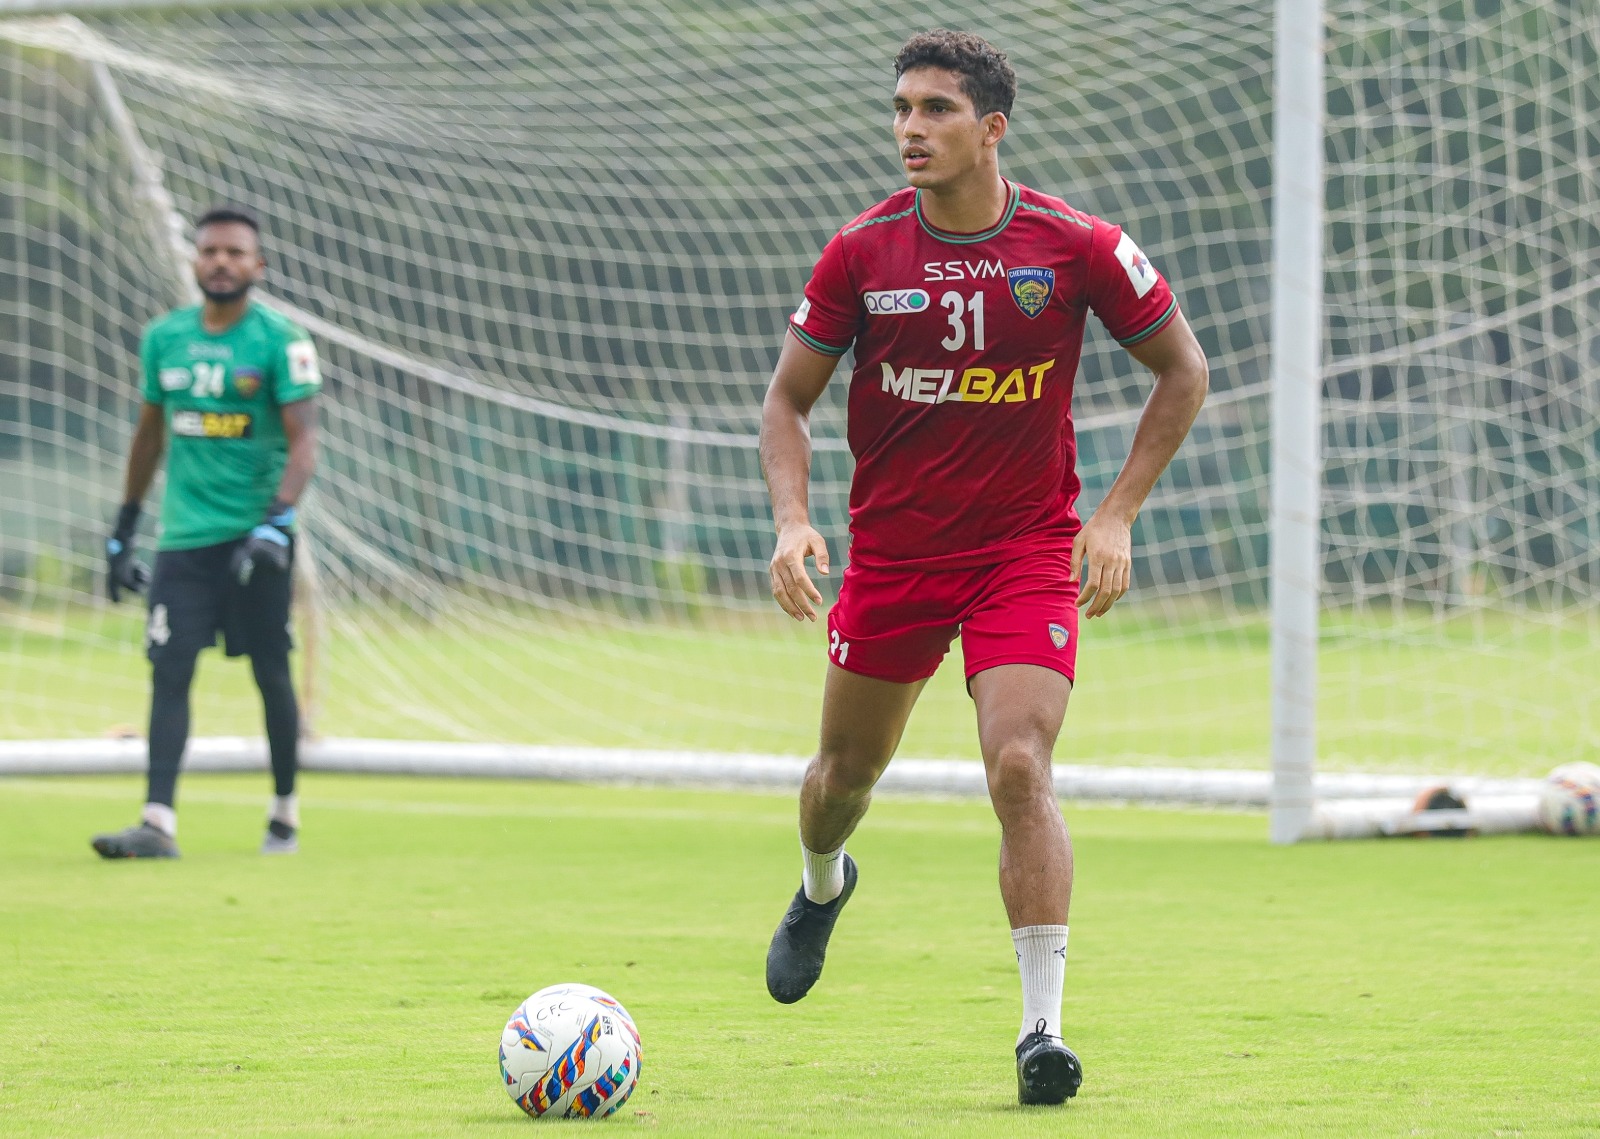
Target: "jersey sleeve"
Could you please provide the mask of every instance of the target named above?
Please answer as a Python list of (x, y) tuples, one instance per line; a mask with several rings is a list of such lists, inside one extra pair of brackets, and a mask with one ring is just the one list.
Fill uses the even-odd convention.
[(849, 350), (859, 330), (862, 318), (859, 303), (850, 280), (844, 254), (842, 234), (836, 234), (826, 245), (806, 286), (803, 299), (789, 321), (789, 330), (804, 344), (815, 351), (830, 356), (841, 356)]
[(140, 357), (142, 398), (146, 403), (159, 404), (163, 402), (164, 395), (159, 376), (158, 355), (155, 337), (151, 329), (147, 327), (141, 337), (139, 353)]
[(280, 405), (304, 400), (317, 393), (321, 386), (320, 366), (314, 343), (306, 332), (297, 326), (290, 326), (278, 351), (273, 386), (273, 400)]
[(1096, 219), (1091, 240), (1088, 277), (1088, 303), (1104, 326), (1122, 346), (1131, 347), (1153, 336), (1168, 324), (1178, 312), (1178, 304), (1168, 284), (1133, 240), (1117, 226)]

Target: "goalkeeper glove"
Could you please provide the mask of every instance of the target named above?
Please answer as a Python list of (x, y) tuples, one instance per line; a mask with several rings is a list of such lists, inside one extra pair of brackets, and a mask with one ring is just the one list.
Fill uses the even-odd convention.
[(229, 569), (242, 587), (248, 585), (258, 565), (268, 567), (279, 573), (288, 572), (291, 558), (291, 539), (286, 531), (295, 521), (295, 507), (275, 501), (269, 508), (265, 520), (254, 528), (233, 554)]
[(141, 510), (139, 502), (129, 502), (120, 507), (113, 534), (106, 543), (108, 565), (107, 588), (108, 597), (114, 603), (121, 602), (123, 589), (141, 594), (149, 584), (151, 573), (149, 567), (134, 558), (135, 534)]

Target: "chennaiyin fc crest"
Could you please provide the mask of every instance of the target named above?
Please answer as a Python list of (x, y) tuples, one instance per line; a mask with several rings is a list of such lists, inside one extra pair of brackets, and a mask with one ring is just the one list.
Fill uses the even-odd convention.
[(262, 381), (261, 373), (253, 368), (234, 368), (232, 380), (235, 389), (239, 396), (245, 399), (252, 399), (260, 389)]
[(1056, 272), (1051, 268), (1036, 267), (1011, 268), (1007, 275), (1012, 296), (1023, 313), (1030, 318), (1034, 318), (1045, 308), (1052, 296)]

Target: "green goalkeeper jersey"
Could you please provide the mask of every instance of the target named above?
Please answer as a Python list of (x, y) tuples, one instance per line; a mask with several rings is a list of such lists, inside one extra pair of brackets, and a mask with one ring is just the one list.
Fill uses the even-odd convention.
[(315, 395), (321, 384), (315, 348), (304, 329), (259, 303), (251, 303), (240, 321), (218, 335), (206, 332), (199, 305), (178, 309), (150, 323), (141, 342), (144, 400), (162, 406), (168, 439), (167, 481), (161, 512), (160, 549), (182, 551), (240, 538), (261, 522), (278, 488), (288, 455), (280, 407)]

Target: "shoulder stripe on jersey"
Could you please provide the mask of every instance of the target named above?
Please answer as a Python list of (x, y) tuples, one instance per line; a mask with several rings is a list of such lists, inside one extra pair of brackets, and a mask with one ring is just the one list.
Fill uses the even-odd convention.
[(914, 206), (898, 213), (865, 220), (842, 231), (842, 235), (847, 235), (868, 227), (878, 224), (901, 220), (916, 211)]
[(918, 189), (913, 207), (919, 222), (926, 233), (943, 243), (963, 245), (981, 242), (996, 236), (1006, 228), (1016, 213), (1020, 200), (1020, 190), (1017, 184), (1008, 182), (1009, 192), (1007, 205), (998, 222), (987, 230), (971, 234), (956, 234), (933, 227), (926, 219), (920, 207), (922, 191)]
[(1141, 331), (1129, 337), (1119, 339), (1118, 343), (1125, 347), (1131, 346), (1151, 337), (1168, 323), (1178, 311), (1178, 301), (1174, 298), (1166, 310), (1151, 324)]
[(806, 346), (819, 353), (830, 356), (843, 356), (849, 349), (849, 345), (842, 347), (831, 346), (809, 335), (797, 327), (791, 322), (788, 330), (797, 337)]
[(1040, 213), (1059, 219), (1070, 222), (1082, 228), (1093, 229), (1092, 223), (1072, 215), (1046, 207), (1021, 201), (1018, 207), (1024, 210)]

